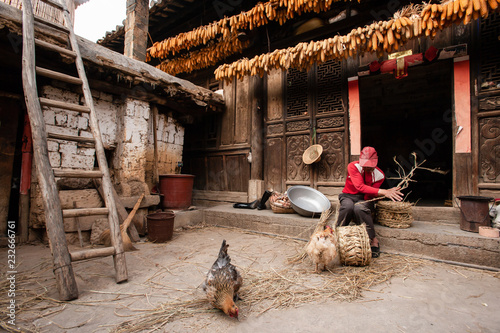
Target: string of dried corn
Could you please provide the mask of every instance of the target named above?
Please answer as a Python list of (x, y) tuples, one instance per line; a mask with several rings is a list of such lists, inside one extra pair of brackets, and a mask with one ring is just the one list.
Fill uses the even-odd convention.
[(251, 59), (241, 59), (230, 64), (224, 64), (215, 69), (215, 76), (217, 80), (231, 81), (235, 78), (241, 78), (248, 75), (257, 75), (262, 76), (271, 69), (278, 69), (287, 70), (292, 67), (299, 70), (307, 70), (315, 63), (323, 63), (331, 60), (340, 61), (349, 57), (367, 52), (376, 52), (380, 57), (385, 52), (389, 53), (397, 50), (410, 39), (424, 36), (435, 37), (439, 31), (453, 24), (466, 24), (481, 17), (485, 18), (499, 8), (500, 0), (451, 0), (441, 4), (411, 5), (404, 8), (387, 21), (380, 21), (355, 29), (343, 36), (338, 35), (324, 40), (300, 43), (295, 46), (256, 56)]
[(189, 50), (201, 45), (205, 45), (211, 40), (222, 37), (222, 40), (232, 39), (242, 30), (250, 30), (265, 25), (270, 21), (277, 21), (281, 26), (288, 20), (305, 13), (314, 12), (319, 13), (329, 10), (334, 2), (345, 1), (347, 0), (328, 0), (324, 1), (316, 0), (272, 0), (265, 3), (259, 3), (251, 9), (245, 12), (213, 22), (207, 25), (198, 27), (190, 31), (181, 33), (175, 36), (167, 38), (162, 41), (154, 43), (147, 51), (148, 59), (155, 58), (163, 59), (170, 55), (174, 55), (182, 50)]

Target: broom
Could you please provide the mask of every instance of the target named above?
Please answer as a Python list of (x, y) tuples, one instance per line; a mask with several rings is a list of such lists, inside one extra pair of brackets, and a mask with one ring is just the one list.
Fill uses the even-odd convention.
[[(133, 245), (131, 240), (127, 232), (127, 230), (132, 220), (140, 206), (140, 204), (145, 195), (144, 192), (138, 200), (135, 205), (132, 211), (125, 220), (120, 226), (121, 235), (123, 244), (124, 251), (133, 251), (138, 250)], [(110, 228), (104, 230), (100, 236), (100, 242), (107, 246), (111, 245)]]

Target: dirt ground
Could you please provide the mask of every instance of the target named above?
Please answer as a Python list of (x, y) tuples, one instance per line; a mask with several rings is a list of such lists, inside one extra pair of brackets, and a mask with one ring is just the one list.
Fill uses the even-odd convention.
[[(313, 265), (308, 259), (292, 265), (287, 260), (301, 251), (305, 243), (289, 239), (244, 232), (236, 229), (207, 227), (175, 231), (173, 239), (163, 245), (144, 242), (135, 245), (140, 250), (126, 253), (129, 281), (121, 284), (115, 284), (112, 257), (73, 263), (80, 295), (78, 299), (70, 302), (58, 302), (49, 248), (42, 245), (25, 245), (17, 247), (16, 303), (21, 307), (16, 310), (16, 323), (23, 331), (46, 332), (337, 332), (498, 332), (500, 328), (500, 274), (383, 253), (367, 267), (347, 267), (336, 264), (320, 274), (312, 273)], [(244, 278), (244, 286), (241, 293), (239, 320), (233, 319), (214, 309), (206, 302), (201, 286), (206, 273), (215, 259), (223, 239), (227, 240), (232, 261), (240, 270)], [(2, 327), (14, 330), (7, 322), (7, 296), (1, 295)], [(1, 267), (3, 276), (6, 270), (6, 258)], [(2, 283), (2, 294), (7, 294), (6, 286)], [(1, 249), (1, 253), (7, 258), (7, 249)]]

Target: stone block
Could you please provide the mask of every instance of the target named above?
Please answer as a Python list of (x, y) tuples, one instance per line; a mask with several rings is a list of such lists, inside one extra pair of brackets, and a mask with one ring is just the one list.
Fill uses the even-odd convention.
[(57, 168), (61, 166), (61, 154), (57, 152), (49, 151), (48, 154), (50, 163), (52, 167), (53, 168)]
[(56, 113), (55, 116), (55, 125), (64, 127), (68, 125), (68, 117), (67, 113), (62, 113), (62, 112), (60, 113)]

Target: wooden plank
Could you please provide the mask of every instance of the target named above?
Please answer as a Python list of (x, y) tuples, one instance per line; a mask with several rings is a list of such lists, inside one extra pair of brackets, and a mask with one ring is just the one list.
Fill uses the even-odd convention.
[(220, 146), (226, 146), (230, 145), (234, 143), (234, 139), (235, 111), (236, 108), (235, 103), (235, 79), (232, 83), (224, 83), (224, 93), (226, 104), (225, 112), (222, 116)]
[(60, 24), (53, 22), (48, 21), (40, 17), (35, 16), (34, 19), (37, 23), (48, 26), (52, 28), (54, 28), (67, 34), (69, 32), (68, 28)]
[(250, 143), (250, 137), (252, 121), (251, 120), (251, 108), (253, 104), (250, 97), (250, 76), (246, 76), (243, 81), (235, 80), (236, 84), (236, 103), (234, 121), (234, 144)]
[(59, 3), (55, 2), (51, 0), (40, 0), (40, 1), (45, 3), (55, 8), (60, 10), (64, 10), (64, 7)]
[(42, 76), (54, 79), (68, 83), (77, 85), (81, 85), (83, 81), (79, 78), (69, 75), (61, 73), (37, 66), (36, 69), (36, 73)]
[(474, 195), (474, 190), (470, 181), (472, 174), (472, 157), (471, 153), (455, 153), (453, 162), (454, 166), (453, 183), (454, 192), (455, 196), (466, 195)]
[(61, 205), (58, 197), (58, 193), (48, 154), (47, 137), (45, 130), (45, 124), (38, 98), (36, 82), (35, 63), (34, 26), (34, 17), (30, 0), (23, 0), (23, 66), (22, 70), (23, 88), (28, 112), (32, 128), (34, 157), (37, 164), (37, 175), (41, 189), (47, 228), (47, 233), (51, 243), (51, 249), (54, 265), (53, 269), (59, 294), (61, 300), (72, 300), (78, 298), (78, 290), (71, 263), (71, 258), (67, 246), (66, 237), (63, 227), (63, 221)]
[(107, 215), (109, 211), (108, 208), (104, 207), (102, 208), (87, 208), (73, 209), (69, 209), (63, 210), (63, 216), (64, 218), (75, 217), (85, 216), (102, 215)]
[(80, 112), (84, 113), (88, 113), (91, 111), (90, 110), (87, 106), (79, 105), (72, 103), (68, 103), (49, 99), (40, 97), (42, 98), (39, 98), (40, 104), (43, 106), (53, 107), (68, 110)]
[(478, 185), (479, 189), (487, 189), (500, 190), (500, 184), (496, 183), (479, 183)]
[(250, 179), (263, 180), (264, 148), (264, 132), (263, 128), (264, 116), (264, 112), (262, 107), (263, 103), (262, 89), (263, 85), (263, 80), (258, 77), (252, 77), (249, 79), (250, 85), (250, 97), (251, 133), (250, 139), (252, 148), (252, 158)]
[(44, 40), (35, 39), (35, 45), (46, 49), (55, 52), (74, 58), (76, 57), (76, 53), (73, 51), (60, 46), (43, 41)]
[(55, 178), (56, 177), (77, 178), (101, 178), (102, 176), (102, 172), (100, 171), (80, 170), (68, 169), (70, 170), (62, 169), (55, 169), (53, 170)]
[(78, 142), (87, 143), (94, 143), (94, 145), (96, 141), (94, 138), (77, 136), (61, 134), (58, 133), (48, 132), (47, 133), (48, 138), (56, 139), (61, 140)]
[(84, 250), (70, 253), (72, 262), (74, 262), (88, 259), (104, 257), (115, 255), (115, 251), (114, 247), (107, 247), (103, 248), (100, 248)]
[(207, 191), (193, 190), (193, 198), (197, 200), (225, 201), (232, 202), (247, 202), (247, 198), (248, 196), (247, 192), (240, 192), (218, 191)]

